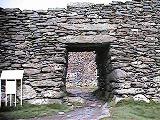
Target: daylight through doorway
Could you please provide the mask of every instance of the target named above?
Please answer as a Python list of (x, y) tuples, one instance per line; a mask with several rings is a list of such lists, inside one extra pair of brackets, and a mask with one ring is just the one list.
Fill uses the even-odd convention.
[(67, 92), (72, 93), (72, 92), (75, 93), (88, 92), (92, 92), (99, 88), (98, 87), (97, 82), (98, 84), (97, 75), (97, 68), (95, 60), (96, 55), (95, 52), (69, 52), (68, 55), (68, 66), (67, 71), (66, 84), (66, 88)]

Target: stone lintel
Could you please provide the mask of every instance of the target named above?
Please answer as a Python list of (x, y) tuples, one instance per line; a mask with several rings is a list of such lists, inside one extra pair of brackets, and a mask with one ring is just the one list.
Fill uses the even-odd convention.
[(101, 31), (114, 30), (118, 27), (117, 26), (116, 24), (110, 24), (106, 23), (100, 24), (92, 24), (88, 23), (82, 24), (73, 24), (63, 23), (59, 23), (58, 25), (69, 30), (75, 30), (90, 31)]
[(90, 7), (95, 4), (87, 2), (86, 2), (71, 2), (67, 4), (67, 7), (79, 8), (83, 8)]
[(88, 36), (68, 36), (59, 38), (58, 41), (62, 43), (69, 44), (103, 44), (112, 42), (116, 40), (116, 38), (112, 36), (108, 35), (92, 35)]

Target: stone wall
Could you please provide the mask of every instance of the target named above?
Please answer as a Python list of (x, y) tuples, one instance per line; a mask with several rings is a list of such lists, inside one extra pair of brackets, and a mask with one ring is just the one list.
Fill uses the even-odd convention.
[(104, 91), (107, 97), (111, 94), (115, 96), (119, 96), (123, 97), (134, 96), (138, 94), (142, 94), (149, 99), (160, 100), (160, 47), (159, 49), (160, 41), (160, 21), (159, 17), (160, 13), (160, 2), (157, 0), (147, 1), (137, 2), (133, 1), (121, 2), (113, 2), (108, 5), (98, 4), (71, 4), (67, 6), (67, 9), (58, 9), (38, 10), (36, 11), (32, 10), (6, 9), (0, 8), (0, 70), (9, 69), (24, 69), (25, 71), (23, 85), (24, 89), (23, 99), (32, 103), (37, 103), (41, 104), (44, 103), (61, 102), (61, 101), (65, 95), (65, 82), (67, 67), (67, 51), (85, 50), (96, 51), (96, 59), (97, 61), (99, 88)]

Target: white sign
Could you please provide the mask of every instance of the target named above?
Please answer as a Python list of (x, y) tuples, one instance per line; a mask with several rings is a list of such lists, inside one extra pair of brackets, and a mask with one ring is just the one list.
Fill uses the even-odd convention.
[(23, 77), (24, 70), (3, 70), (1, 74), (1, 78), (0, 79), (14, 80), (17, 79), (22, 79)]
[(6, 94), (16, 94), (16, 81), (6, 81)]
[(11, 96), (10, 97), (10, 107), (12, 104), (12, 97), (13, 93), (15, 97), (14, 103), (16, 107), (16, 87), (17, 89), (16, 81), (19, 80), (21, 81), (21, 96), (20, 100), (21, 99), (20, 103), (22, 106), (22, 81), (24, 70), (3, 70), (1, 74), (0, 81), (0, 108), (1, 106), (1, 92), (2, 94), (1, 89), (1, 81), (4, 80), (6, 81), (5, 92), (6, 96), (5, 94), (6, 98), (5, 96), (5, 106), (7, 106), (8, 97), (7, 95)]

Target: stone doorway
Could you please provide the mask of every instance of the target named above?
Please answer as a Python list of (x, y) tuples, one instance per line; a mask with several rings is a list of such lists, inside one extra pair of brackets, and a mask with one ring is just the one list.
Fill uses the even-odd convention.
[[(110, 96), (111, 94), (112, 89), (111, 91), (111, 86), (109, 80), (107, 78), (107, 73), (109, 73), (109, 68), (111, 63), (110, 62), (110, 55), (109, 53), (110, 45), (109, 43), (103, 44), (82, 44), (78, 43), (80, 44), (66, 44), (67, 52), (67, 56), (66, 58), (68, 62), (66, 63), (68, 64), (69, 57), (69, 53), (83, 53), (88, 52), (93, 53), (93, 51), (95, 56), (94, 60), (95, 59), (96, 72), (96, 76), (97, 84), (96, 85), (97, 89), (96, 87), (96, 92), (98, 92), (98, 94), (102, 94), (100, 95), (104, 97), (105, 98), (106, 96), (107, 100)], [(66, 74), (66, 78), (65, 82), (66, 86), (66, 92), (67, 90), (67, 71)], [(68, 66), (67, 64), (66, 66)]]
[[(92, 35), (86, 36), (80, 35), (82, 36), (68, 36), (59, 38), (58, 41), (65, 45), (66, 51), (66, 61), (68, 61), (68, 52), (91, 52), (95, 51), (95, 60), (97, 68), (97, 83), (98, 89), (95, 91), (99, 94), (97, 95), (103, 96), (104, 99), (107, 100), (112, 97), (113, 93), (113, 91), (109, 75), (112, 72), (113, 68), (112, 70), (110, 47), (110, 43), (117, 39), (116, 38), (108, 35)], [(67, 67), (68, 66), (67, 63), (66, 63), (64, 79), (65, 85), (66, 86)]]

